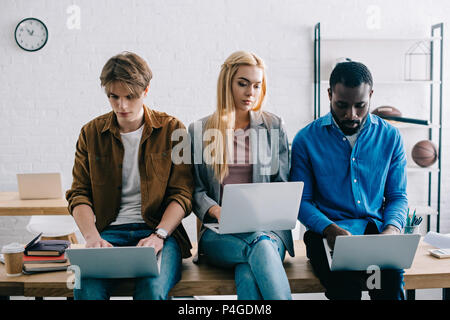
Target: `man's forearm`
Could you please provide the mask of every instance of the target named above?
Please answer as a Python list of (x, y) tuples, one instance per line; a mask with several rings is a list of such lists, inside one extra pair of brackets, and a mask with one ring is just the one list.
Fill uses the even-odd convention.
[(165, 229), (170, 235), (176, 229), (181, 222), (182, 220), (185, 216), (185, 211), (177, 201), (172, 201), (167, 207), (157, 228), (161, 228)]
[(300, 207), (299, 218), (300, 222), (307, 226), (311, 230), (319, 234), (323, 234), (323, 230), (328, 226), (334, 223), (322, 212), (313, 204), (311, 200), (305, 200), (303, 198)]
[(91, 207), (87, 205), (82, 204), (75, 207), (72, 212), (74, 219), (78, 226), (84, 238), (87, 240), (89, 239), (100, 238), (100, 235), (95, 225), (95, 216), (93, 211)]
[(382, 234), (398, 234), (402, 231), (400, 229), (393, 225), (390, 224), (386, 225), (386, 226), (382, 232)]

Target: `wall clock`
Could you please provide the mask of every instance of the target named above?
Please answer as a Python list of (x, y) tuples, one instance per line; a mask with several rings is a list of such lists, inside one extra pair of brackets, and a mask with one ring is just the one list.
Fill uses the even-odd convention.
[(47, 42), (48, 38), (48, 30), (46, 26), (43, 22), (38, 19), (34, 18), (26, 18), (19, 22), (15, 30), (15, 39), (18, 46), (24, 50), (32, 52), (39, 50), (44, 47)]

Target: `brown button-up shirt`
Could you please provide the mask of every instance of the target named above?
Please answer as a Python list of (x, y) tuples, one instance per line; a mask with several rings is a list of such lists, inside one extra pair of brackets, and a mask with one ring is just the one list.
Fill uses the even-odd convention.
[[(76, 146), (75, 161), (73, 169), (73, 181), (71, 189), (67, 191), (66, 197), (70, 214), (77, 205), (84, 204), (91, 206), (96, 218), (96, 226), (99, 232), (115, 220), (119, 212), (121, 200), (122, 176), (122, 165), (124, 154), (124, 150), (120, 135), (118, 123), (114, 112), (110, 112), (95, 119), (83, 126)], [(190, 164), (174, 164), (171, 160), (172, 149), (179, 141), (171, 141), (172, 132), (177, 129), (185, 130), (184, 125), (177, 119), (165, 113), (152, 110), (144, 106), (144, 114), (145, 122), (139, 149), (139, 168), (141, 184), (141, 213), (144, 220), (151, 228), (155, 228), (160, 222), (163, 214), (170, 202), (175, 201), (181, 205), (187, 215), (191, 214), (193, 185), (192, 168)], [(188, 236), (182, 224), (171, 234), (177, 241), (180, 247), (183, 258), (189, 258), (191, 246)], [(183, 139), (188, 138), (186, 133)]]

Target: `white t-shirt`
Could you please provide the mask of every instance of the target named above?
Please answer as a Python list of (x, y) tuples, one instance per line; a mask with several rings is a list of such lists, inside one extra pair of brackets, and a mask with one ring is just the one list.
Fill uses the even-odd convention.
[[(363, 122), (360, 127), (357, 131), (357, 132), (352, 135), (345, 135), (345, 136), (349, 142), (352, 148), (353, 148), (356, 143), (357, 138), (358, 138), (361, 131), (364, 126), (367, 119), (367, 116), (366, 118)], [(339, 126), (333, 116), (332, 117), (333, 121), (336, 127), (342, 131), (339, 127)]]
[(141, 201), (140, 178), (138, 161), (139, 147), (144, 126), (141, 126), (138, 130), (127, 133), (121, 133), (121, 137), (124, 149), (124, 155), (122, 167), (122, 184), (121, 203), (119, 213), (116, 220), (110, 225), (116, 225), (132, 223), (145, 223), (141, 215)]

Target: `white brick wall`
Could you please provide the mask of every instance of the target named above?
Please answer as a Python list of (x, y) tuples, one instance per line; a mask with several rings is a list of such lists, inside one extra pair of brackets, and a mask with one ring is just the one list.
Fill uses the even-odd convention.
[[(131, 0), (127, 1), (87, 0), (0, 0), (0, 191), (16, 190), (15, 173), (21, 172), (61, 171), (64, 188), (70, 187), (75, 143), (82, 125), (94, 117), (110, 110), (97, 78), (107, 58), (123, 50), (133, 51), (141, 55), (149, 62), (154, 74), (147, 103), (178, 117), (187, 125), (191, 122), (213, 111), (215, 100), (215, 87), (220, 65), (229, 54), (238, 49), (254, 51), (264, 59), (268, 67), (269, 89), (268, 109), (282, 116), (285, 120), (290, 140), (301, 127), (312, 120), (313, 90), (313, 54), (312, 39), (314, 23), (321, 21), (324, 35), (372, 37), (393, 36), (429, 36), (431, 23), (445, 22), (448, 29), (450, 16), (450, 4), (445, 0), (403, 0), (399, 1), (355, 0), (336, 1), (326, 0), (244, 0)], [(16, 46), (13, 35), (16, 24), (22, 19), (31, 16), (43, 20), (49, 29), (49, 41), (43, 49), (34, 53), (25, 52)], [(446, 196), (449, 192), (450, 175), (448, 110), (444, 110), (445, 123), (443, 148), (442, 231), (450, 232), (450, 205)], [(12, 240), (25, 241), (30, 238), (24, 228), (28, 218), (0, 217), (0, 245)], [(81, 30), (70, 30), (65, 26), (69, 15), (65, 11), (73, 3), (81, 8)], [(368, 16), (366, 12), (369, 5), (377, 5), (381, 9), (380, 30), (369, 30), (366, 26)], [(444, 106), (449, 96), (447, 90), (450, 77), (449, 59), (446, 59)], [(419, 180), (416, 185), (409, 185), (410, 194), (422, 193)], [(187, 223), (190, 234), (194, 240), (195, 220), (190, 218)], [(409, 112), (409, 105), (416, 113), (422, 110), (406, 100), (404, 113)], [(445, 51), (449, 52), (449, 39), (446, 35)], [(409, 96), (400, 88), (400, 95)]]

